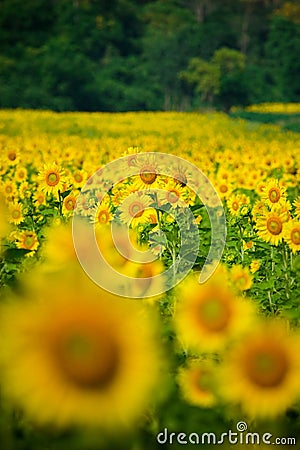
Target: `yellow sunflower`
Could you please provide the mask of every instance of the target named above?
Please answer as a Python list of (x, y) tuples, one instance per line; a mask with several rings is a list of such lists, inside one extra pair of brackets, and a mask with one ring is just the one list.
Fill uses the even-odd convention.
[(179, 288), (179, 299), (176, 307), (175, 320), (175, 326), (180, 340), (184, 346), (190, 347), (195, 351), (215, 351), (220, 349), (227, 345), (228, 341), (236, 336), (246, 328), (247, 328), (253, 319), (254, 309), (253, 305), (249, 302), (240, 298), (236, 297), (235, 293), (228, 285), (227, 275), (219, 271), (205, 283), (200, 285), (194, 276), (189, 277)]
[(280, 184), (278, 180), (273, 178), (267, 182), (264, 188), (262, 189), (261, 200), (264, 201), (271, 207), (283, 200), (286, 199), (286, 188)]
[(240, 265), (234, 265), (230, 270), (230, 274), (231, 282), (233, 286), (236, 290), (241, 292), (250, 289), (252, 285), (252, 277), (246, 267), (244, 268)]
[(184, 198), (186, 189), (181, 186), (178, 182), (176, 182), (172, 179), (168, 179), (161, 190), (165, 192), (158, 192), (158, 202), (162, 205), (169, 204), (172, 208), (176, 208), (178, 206), (184, 207), (184, 206), (188, 207), (188, 204), (186, 203)]
[(22, 204), (18, 202), (12, 202), (14, 203), (10, 203), (8, 207), (9, 215), (9, 222), (13, 224), (18, 225), (24, 220), (24, 217), (22, 211)]
[(20, 167), (16, 170), (15, 174), (15, 178), (17, 182), (19, 182), (26, 181), (27, 177), (27, 171), (26, 167)]
[(252, 417), (274, 417), (283, 412), (292, 404), (300, 392), (300, 371), (299, 336), (288, 334), (284, 325), (280, 323), (267, 321), (258, 325), (250, 332), (241, 338), (238, 344), (234, 346), (224, 360), (223, 366), (220, 371), (220, 392), (227, 401), (240, 404), (243, 410)]
[(133, 228), (140, 223), (144, 223), (151, 222), (150, 217), (154, 210), (150, 206), (153, 201), (150, 196), (142, 193), (137, 192), (128, 196), (122, 203), (119, 207), (120, 215), (120, 219), (124, 224), (131, 224)]
[(62, 210), (63, 214), (67, 216), (71, 216), (72, 215), (75, 208), (76, 204), (77, 195), (76, 195), (72, 192), (64, 198), (63, 203)]
[(18, 164), (20, 159), (19, 152), (18, 150), (14, 149), (10, 149), (6, 151), (6, 160), (9, 166), (14, 166)]
[(96, 224), (97, 226), (101, 226), (106, 225), (112, 221), (113, 217), (113, 216), (110, 199), (107, 195), (104, 200), (100, 202), (100, 204), (94, 207), (92, 211), (91, 218), (92, 223)]
[(57, 195), (59, 191), (63, 191), (65, 186), (64, 171), (62, 168), (55, 163), (50, 164), (45, 164), (44, 169), (40, 171), (38, 177), (40, 184), (40, 188), (47, 194), (51, 194)]
[(5, 197), (7, 201), (10, 201), (17, 197), (17, 190), (16, 183), (8, 180), (3, 183), (1, 187), (1, 191)]
[(146, 190), (155, 188), (159, 187), (160, 174), (158, 172), (158, 168), (157, 159), (156, 155), (144, 153), (139, 153), (135, 155), (134, 165), (139, 169), (139, 174), (133, 177), (133, 183), (135, 187), (139, 190)]
[(207, 408), (215, 405), (216, 401), (216, 397), (214, 391), (214, 384), (213, 382), (217, 368), (215, 364), (211, 361), (197, 359), (193, 359), (188, 363), (187, 367), (181, 368), (179, 371), (177, 379), (183, 398), (189, 403), (193, 405)]
[(300, 250), (300, 221), (292, 220), (290, 220), (290, 221), (284, 224), (283, 231), (283, 237), (285, 241), (286, 241), (293, 253), (295, 253)]
[(39, 241), (37, 236), (35, 232), (33, 231), (25, 230), (17, 233), (16, 242), (16, 246), (18, 249), (22, 249), (29, 250), (32, 252), (36, 251), (39, 246)]
[(261, 263), (259, 260), (253, 260), (250, 264), (250, 271), (253, 275), (255, 273), (260, 269)]
[(156, 319), (149, 309), (145, 311), (140, 303), (127, 301), (111, 295), (101, 290), (92, 283), (88, 283), (85, 277), (77, 277), (76, 285), (70, 283), (61, 276), (56, 284), (43, 281), (50, 288), (27, 293), (27, 297), (20, 302), (19, 298), (2, 306), (0, 323), (2, 339), (6, 342), (0, 351), (0, 369), (2, 386), (2, 393), (16, 405), (22, 409), (29, 419), (38, 424), (60, 427), (76, 426), (95, 427), (115, 433), (121, 428), (134, 427), (147, 406), (156, 398), (155, 394), (161, 386), (161, 362), (156, 337)]
[(258, 236), (265, 241), (269, 242), (273, 245), (277, 246), (281, 242), (283, 238), (283, 225), (286, 219), (284, 214), (270, 211), (260, 216), (256, 223), (256, 227)]
[(46, 205), (47, 199), (46, 200), (46, 195), (42, 192), (35, 192), (33, 196), (33, 199), (35, 207), (37, 207), (41, 205)]

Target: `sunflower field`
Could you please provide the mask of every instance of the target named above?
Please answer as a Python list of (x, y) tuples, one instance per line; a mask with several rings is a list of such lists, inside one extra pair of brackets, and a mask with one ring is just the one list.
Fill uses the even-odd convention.
[(300, 443), (300, 134), (282, 130), (279, 126), (249, 122), (220, 113), (139, 112), (135, 113), (55, 113), (48, 111), (1, 110), (0, 115), (0, 419), (0, 443), (4, 450), (144, 450), (187, 447), (264, 448), (271, 443), (283, 448)]

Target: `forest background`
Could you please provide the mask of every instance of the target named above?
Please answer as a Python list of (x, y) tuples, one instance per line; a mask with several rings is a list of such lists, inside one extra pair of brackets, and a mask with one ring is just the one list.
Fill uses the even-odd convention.
[(234, 105), (243, 105), (265, 102), (300, 102), (300, 1), (264, 0), (28, 0), (0, 0), (0, 108), (16, 108), (49, 109), (56, 111), (107, 111), (170, 110), (188, 111), (207, 106), (228, 111)]

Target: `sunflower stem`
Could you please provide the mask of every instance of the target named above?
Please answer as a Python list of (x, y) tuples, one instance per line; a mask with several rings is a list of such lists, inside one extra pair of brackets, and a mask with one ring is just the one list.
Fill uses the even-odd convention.
[(59, 213), (62, 218), (63, 216), (62, 210), (63, 202), (63, 198), (62, 198), (60, 190), (58, 190), (59, 202)]
[(281, 251), (283, 265), (284, 271), (285, 286), (286, 296), (287, 300), (290, 300), (290, 283), (288, 273), (288, 259), (287, 250), (285, 245), (283, 242), (282, 246)]

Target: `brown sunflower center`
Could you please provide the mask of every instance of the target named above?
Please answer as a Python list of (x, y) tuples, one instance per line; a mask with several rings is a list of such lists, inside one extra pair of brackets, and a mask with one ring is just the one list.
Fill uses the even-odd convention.
[(173, 189), (173, 190), (168, 191), (167, 196), (167, 200), (168, 198), (169, 203), (175, 203), (177, 202), (179, 198), (179, 194), (177, 190)]
[(102, 224), (106, 224), (109, 220), (109, 215), (108, 211), (104, 210), (103, 210), (99, 212), (98, 217), (98, 222)]
[(56, 186), (59, 182), (60, 178), (58, 173), (56, 172), (49, 172), (47, 175), (46, 179), (46, 183), (50, 186)]
[(271, 234), (276, 235), (280, 234), (282, 230), (282, 223), (280, 219), (276, 217), (272, 217), (267, 220), (267, 228), (268, 230)]
[(129, 207), (129, 213), (131, 217), (133, 217), (137, 218), (141, 216), (143, 216), (142, 215), (144, 211), (144, 206), (142, 203), (138, 202), (133, 202)]
[(262, 344), (255, 348), (247, 355), (246, 364), (246, 374), (251, 381), (262, 388), (273, 388), (280, 385), (285, 379), (289, 369), (289, 365), (287, 356), (281, 348), (271, 347), (266, 344)]
[(300, 245), (300, 228), (294, 228), (291, 232), (291, 240), (293, 244)]
[(227, 327), (230, 317), (231, 313), (229, 308), (223, 300), (218, 298), (209, 298), (200, 305), (198, 317), (199, 317), (201, 324), (205, 326), (209, 331), (214, 332), (219, 332), (223, 330)]
[(81, 183), (83, 180), (83, 179), (82, 175), (77, 173), (78, 174), (75, 174), (74, 178), (77, 183)]
[(141, 169), (140, 173), (140, 177), (143, 182), (148, 185), (153, 184), (155, 181), (157, 177), (157, 174), (154, 168), (150, 166), (148, 166)]
[(119, 351), (114, 341), (107, 336), (102, 335), (98, 330), (94, 332), (84, 327), (77, 327), (77, 329), (71, 330), (59, 340), (56, 355), (58, 364), (63, 374), (68, 380), (79, 388), (94, 389), (105, 388), (113, 381), (117, 373), (119, 365)]
[(239, 205), (237, 201), (234, 201), (232, 204), (232, 208), (234, 211), (238, 211), (239, 207)]
[(14, 152), (10, 152), (8, 155), (8, 159), (11, 161), (15, 161), (17, 157), (16, 153)]
[(280, 190), (277, 188), (271, 188), (269, 191), (268, 197), (272, 203), (277, 203), (280, 199), (281, 195), (280, 194)]
[(35, 244), (35, 236), (31, 234), (29, 234), (25, 236), (23, 242), (24, 248), (28, 249), (29, 250), (33, 248)]
[(64, 203), (65, 208), (70, 211), (73, 210), (74, 210), (76, 201), (77, 200), (73, 199), (69, 198), (71, 199), (67, 199)]
[(19, 219), (21, 216), (21, 214), (19, 210), (17, 209), (16, 209), (12, 211), (12, 218), (15, 219)]
[(220, 192), (222, 193), (226, 193), (228, 190), (228, 186), (224, 184), (223, 183), (220, 187)]

